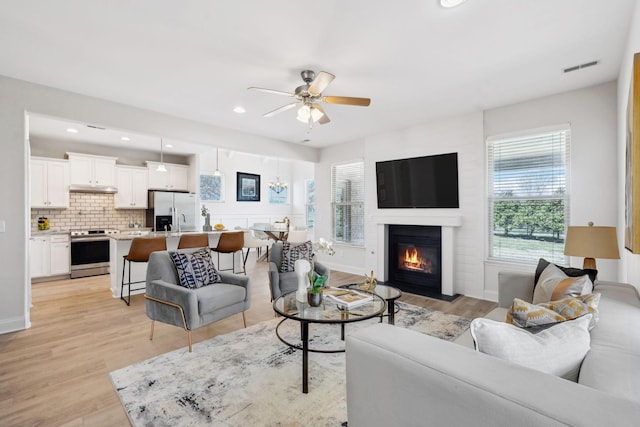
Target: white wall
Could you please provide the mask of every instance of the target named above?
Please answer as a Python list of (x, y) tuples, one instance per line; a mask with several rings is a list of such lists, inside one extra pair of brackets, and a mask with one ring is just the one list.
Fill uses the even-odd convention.
[[(501, 269), (519, 269), (532, 272), (535, 265), (527, 265), (486, 262), (486, 244), (487, 240), (485, 140), (487, 136), (532, 129), (569, 122), (572, 130), (571, 161), (571, 184), (570, 219), (572, 224), (586, 224), (589, 220), (601, 225), (615, 225), (617, 218), (616, 190), (618, 181), (614, 172), (616, 165), (616, 84), (612, 82), (601, 85), (486, 111), (450, 118), (360, 140), (322, 150), (320, 162), (316, 170), (318, 213), (322, 218), (321, 236), (331, 236), (331, 215), (329, 185), (321, 187), (320, 182), (330, 183), (330, 163), (359, 157), (365, 159), (366, 219), (364, 248), (343, 247), (337, 259), (325, 258), (325, 262), (334, 268), (357, 273), (383, 270), (377, 265), (376, 244), (378, 236), (375, 221), (376, 215), (409, 216), (461, 216), (462, 226), (455, 229), (454, 278), (454, 292), (497, 301), (497, 272)], [(375, 171), (375, 161), (444, 153), (459, 152), (460, 209), (377, 209)], [(598, 259), (598, 266), (601, 279), (617, 279), (617, 261)], [(571, 265), (580, 267), (583, 259), (571, 259)]]
[[(212, 225), (216, 223), (222, 223), (231, 228), (237, 226), (246, 227), (258, 222), (272, 222), (276, 220), (282, 220), (286, 215), (291, 221), (292, 226), (305, 226), (304, 183), (306, 179), (314, 179), (315, 163), (301, 160), (290, 161), (286, 159), (280, 159), (221, 149), (218, 166), (224, 178), (225, 184), (225, 202), (202, 202), (208, 208), (211, 216)], [(261, 191), (261, 202), (236, 202), (236, 175), (237, 171), (260, 175)], [(274, 204), (269, 202), (269, 183), (275, 181), (277, 177), (288, 184), (289, 199), (287, 204)], [(214, 173), (216, 166), (216, 150), (214, 149), (199, 155), (199, 171)]]
[[(629, 35), (618, 80), (617, 95), (618, 95), (617, 108), (618, 115), (617, 128), (618, 132), (617, 137), (617, 175), (619, 184), (617, 195), (618, 216), (617, 220), (618, 226), (618, 239), (623, 242), (623, 232), (625, 225), (625, 205), (624, 198), (625, 190), (624, 186), (626, 137), (626, 116), (634, 52), (640, 52), (640, 6), (637, 2), (631, 23)], [(622, 250), (621, 257), (620, 280), (634, 284), (640, 291), (640, 255), (634, 255), (626, 250)], [(634, 223), (634, 227), (639, 226)]]
[[(616, 83), (612, 82), (600, 85), (485, 111), (485, 137), (560, 124), (569, 123), (571, 128), (570, 179), (570, 225), (586, 225), (590, 221), (603, 226), (616, 226), (618, 209), (616, 196), (618, 185), (618, 178), (615, 172), (617, 163), (616, 106)], [(513, 269), (514, 265), (492, 262), (487, 262), (485, 272), (485, 291), (488, 296), (497, 295), (497, 272), (502, 269)], [(597, 264), (600, 280), (616, 280), (618, 276), (618, 260), (597, 259)], [(573, 267), (582, 267), (583, 259), (572, 257), (570, 263)], [(622, 240), (618, 244), (622, 249)]]
[(270, 156), (275, 152), (282, 158), (315, 162), (318, 156), (316, 149), (225, 129), (218, 128), (201, 123), (149, 111), (0, 76), (0, 184), (0, 221), (5, 224), (6, 232), (0, 232), (0, 327), (0, 333), (29, 327), (28, 244), (29, 228), (28, 185), (27, 177), (28, 159), (28, 146), (25, 141), (26, 129), (25, 112), (29, 112), (68, 119), (121, 129), (127, 129), (137, 133), (160, 135), (171, 138)]

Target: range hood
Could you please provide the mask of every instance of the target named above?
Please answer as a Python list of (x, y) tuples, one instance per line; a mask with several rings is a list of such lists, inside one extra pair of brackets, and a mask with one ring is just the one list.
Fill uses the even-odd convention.
[(69, 192), (90, 193), (100, 193), (113, 194), (118, 192), (117, 188), (112, 186), (95, 186), (74, 184), (69, 186)]

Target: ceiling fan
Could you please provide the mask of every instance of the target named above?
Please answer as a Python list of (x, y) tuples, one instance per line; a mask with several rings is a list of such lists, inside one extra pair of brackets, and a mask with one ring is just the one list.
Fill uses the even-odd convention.
[(280, 107), (263, 115), (265, 117), (270, 117), (293, 108), (299, 105), (297, 120), (308, 123), (310, 131), (314, 122), (321, 124), (325, 124), (331, 121), (320, 103), (338, 104), (360, 106), (369, 106), (371, 101), (369, 98), (362, 98), (338, 96), (323, 96), (322, 93), (335, 78), (333, 74), (323, 71), (317, 74), (311, 70), (302, 70), (301, 76), (305, 84), (297, 87), (293, 93), (276, 90), (257, 87), (249, 87), (248, 90), (256, 90), (264, 92), (296, 98), (296, 101), (290, 103)]

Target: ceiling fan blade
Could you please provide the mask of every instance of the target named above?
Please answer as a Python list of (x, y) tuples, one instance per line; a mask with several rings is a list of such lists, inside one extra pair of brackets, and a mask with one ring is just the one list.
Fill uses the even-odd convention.
[(332, 104), (337, 104), (359, 106), (369, 106), (371, 101), (369, 98), (346, 97), (340, 96), (326, 96), (322, 98), (324, 102)]
[(330, 122), (330, 120), (326, 112), (320, 105), (316, 104), (312, 107), (323, 113), (322, 117), (318, 120), (318, 123), (322, 125)]
[(267, 113), (266, 113), (262, 116), (267, 118), (275, 115), (290, 109), (298, 105), (298, 102), (292, 102), (294, 103), (287, 104)]
[(296, 95), (294, 94), (282, 91), (275, 90), (257, 87), (248, 87), (247, 90), (256, 90), (264, 92), (269, 93), (293, 97)]
[(315, 78), (311, 83), (308, 89), (308, 93), (312, 95), (312, 96), (316, 96), (320, 95), (335, 78), (333, 74), (323, 71), (322, 71), (317, 74)]

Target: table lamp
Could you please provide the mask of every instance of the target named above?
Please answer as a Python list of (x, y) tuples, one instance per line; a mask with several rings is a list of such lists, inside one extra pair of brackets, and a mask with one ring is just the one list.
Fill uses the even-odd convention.
[(620, 259), (617, 240), (616, 227), (600, 226), (594, 226), (593, 222), (589, 222), (587, 226), (569, 226), (566, 233), (564, 255), (584, 257), (583, 269), (596, 269), (596, 263), (595, 258), (614, 259)]

